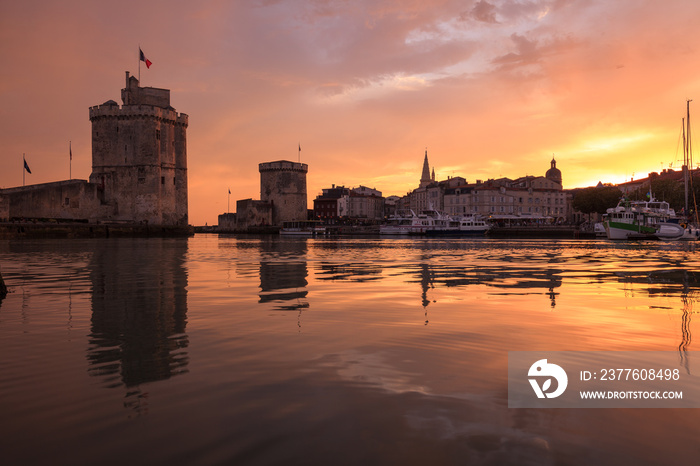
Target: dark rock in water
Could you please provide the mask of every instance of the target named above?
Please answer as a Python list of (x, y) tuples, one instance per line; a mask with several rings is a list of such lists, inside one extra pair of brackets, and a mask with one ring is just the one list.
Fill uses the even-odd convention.
[(3, 279), (2, 276), (1, 271), (0, 273), (0, 299), (4, 298), (7, 295), (8, 291)]

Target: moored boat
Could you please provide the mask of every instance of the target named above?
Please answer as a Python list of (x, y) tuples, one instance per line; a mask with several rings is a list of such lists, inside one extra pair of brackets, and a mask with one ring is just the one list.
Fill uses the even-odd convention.
[(603, 222), (608, 239), (616, 240), (633, 239), (658, 239), (662, 236), (666, 239), (675, 239), (678, 234), (678, 229), (668, 225), (673, 225), (670, 219), (675, 217), (675, 212), (666, 201), (658, 201), (651, 196), (649, 201), (630, 201), (625, 198), (621, 199), (616, 207), (608, 209), (604, 217)]
[(326, 232), (326, 228), (318, 221), (308, 220), (310, 221), (296, 221), (284, 222), (281, 230), (280, 231), (280, 235), (291, 236), (313, 236), (324, 235)]

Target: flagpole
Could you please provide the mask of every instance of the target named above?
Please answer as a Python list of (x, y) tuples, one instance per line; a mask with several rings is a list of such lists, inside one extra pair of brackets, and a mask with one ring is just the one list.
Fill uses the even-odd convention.
[(230, 213), (230, 188), (228, 189), (227, 206), (227, 214)]
[(25, 186), (25, 166), (26, 162), (25, 155), (23, 152), (23, 163), (22, 167), (23, 179), (23, 186)]
[(72, 178), (72, 141), (69, 141), (69, 180), (73, 179)]

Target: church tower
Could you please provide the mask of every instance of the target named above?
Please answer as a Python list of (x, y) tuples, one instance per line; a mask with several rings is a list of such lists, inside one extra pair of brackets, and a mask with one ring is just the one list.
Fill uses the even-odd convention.
[(434, 181), (434, 177), (431, 178), (427, 152), (426, 149), (425, 155), (421, 178), (419, 187), (424, 187), (428, 185), (433, 181)]
[(559, 184), (562, 185), (562, 177), (561, 172), (556, 166), (556, 161), (553, 156), (551, 163), (551, 168), (546, 172), (545, 177), (546, 178)]
[(110, 100), (101, 105), (91, 107), (89, 113), (92, 124), (92, 173), (89, 181), (100, 186), (103, 220), (145, 223), (159, 225), (188, 225), (188, 213), (186, 131), (189, 117), (183, 113), (179, 115), (170, 104), (170, 90), (139, 86), (137, 79), (126, 72), (126, 86), (121, 92), (123, 104), (121, 108), (115, 101)]

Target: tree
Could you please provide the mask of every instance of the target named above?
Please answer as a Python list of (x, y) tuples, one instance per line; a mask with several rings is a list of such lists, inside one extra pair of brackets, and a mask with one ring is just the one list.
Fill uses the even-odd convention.
[(618, 187), (602, 186), (604, 187), (592, 187), (579, 190), (574, 193), (572, 204), (573, 208), (585, 214), (589, 215), (590, 220), (590, 213), (605, 213), (608, 208), (615, 207), (622, 196), (622, 193)]

